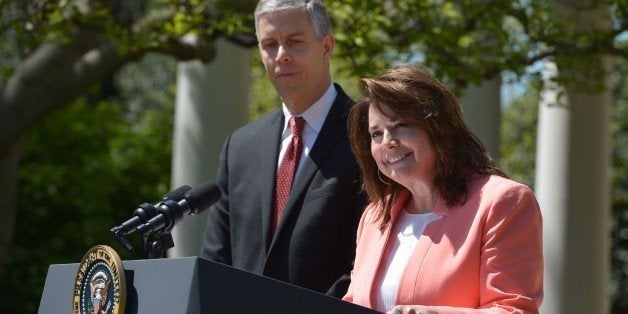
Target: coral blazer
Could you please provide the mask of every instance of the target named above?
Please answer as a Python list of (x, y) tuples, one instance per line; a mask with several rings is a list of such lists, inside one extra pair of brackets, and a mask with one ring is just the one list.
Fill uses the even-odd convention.
[[(440, 200), (436, 204), (435, 213), (443, 217), (428, 224), (418, 242), (406, 266), (398, 286), (396, 297), (397, 305), (422, 305), (431, 306), (439, 313), (537, 313), (543, 296), (542, 220), (539, 206), (532, 192), (527, 186), (499, 176), (478, 175), (468, 185), (469, 194), (466, 202), (460, 206), (449, 207)], [(382, 232), (374, 218), (376, 207), (371, 203), (363, 214), (357, 233), (357, 244), (355, 265), (351, 275), (351, 283), (343, 300), (373, 308), (373, 296), (383, 257), (386, 252), (391, 227), (395, 222), (397, 215), (411, 196), (410, 191), (404, 190), (395, 201), (391, 214), (391, 221)]]

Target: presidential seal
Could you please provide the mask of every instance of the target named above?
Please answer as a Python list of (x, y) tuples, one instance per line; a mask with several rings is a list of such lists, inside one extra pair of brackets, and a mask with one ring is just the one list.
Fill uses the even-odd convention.
[(80, 262), (74, 284), (73, 301), (73, 314), (121, 314), (125, 312), (126, 294), (126, 283), (124, 275), (124, 270), (119, 256), (111, 247), (104, 245), (97, 245), (89, 250), (84, 256)]

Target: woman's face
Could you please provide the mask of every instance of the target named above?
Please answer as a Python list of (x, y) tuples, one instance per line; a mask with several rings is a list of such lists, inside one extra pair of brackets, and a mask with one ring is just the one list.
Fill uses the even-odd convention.
[(415, 181), (431, 184), (435, 176), (435, 168), (436, 154), (428, 135), (418, 126), (409, 125), (397, 117), (389, 118), (371, 105), (369, 109), (368, 122), (368, 128), (371, 139), (371, 153), (380, 171), (385, 175), (403, 186), (407, 187)]

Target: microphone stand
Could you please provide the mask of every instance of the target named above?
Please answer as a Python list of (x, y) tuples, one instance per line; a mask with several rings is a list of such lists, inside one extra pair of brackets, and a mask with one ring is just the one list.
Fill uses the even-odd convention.
[(173, 238), (170, 232), (154, 232), (158, 236), (149, 241), (149, 236), (153, 233), (149, 232), (143, 232), (140, 238), (140, 246), (142, 249), (142, 254), (145, 259), (153, 259), (162, 258), (166, 250), (174, 247), (174, 243)]
[[(174, 246), (173, 238), (170, 232), (164, 232), (152, 231), (148, 229), (142, 231), (139, 240), (140, 255), (139, 258), (144, 259), (155, 259), (164, 257), (164, 252)], [(130, 253), (132, 254), (134, 258), (138, 258), (137, 254), (130, 242), (126, 239), (122, 231), (114, 229), (111, 230), (120, 244)], [(150, 235), (154, 235), (152, 239)]]

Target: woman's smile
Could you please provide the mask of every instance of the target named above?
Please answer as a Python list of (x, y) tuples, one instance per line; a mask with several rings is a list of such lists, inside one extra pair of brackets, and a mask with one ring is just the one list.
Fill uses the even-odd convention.
[(391, 156), (388, 157), (386, 162), (389, 164), (395, 164), (399, 163), (404, 160), (411, 155), (412, 155), (412, 152), (409, 152), (405, 154), (399, 154)]

